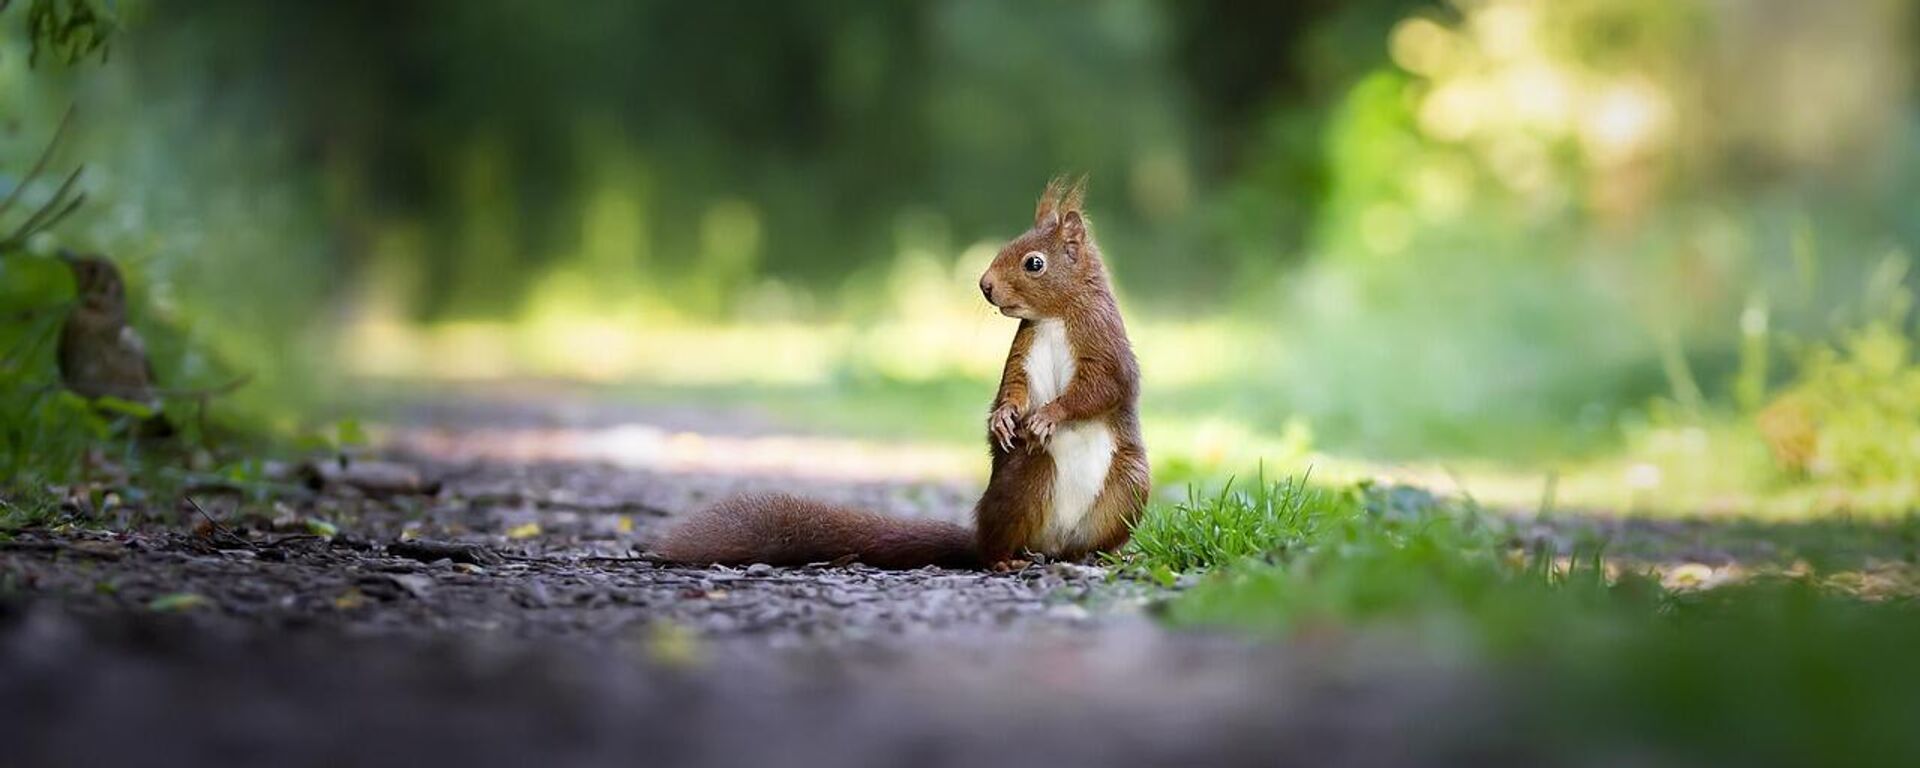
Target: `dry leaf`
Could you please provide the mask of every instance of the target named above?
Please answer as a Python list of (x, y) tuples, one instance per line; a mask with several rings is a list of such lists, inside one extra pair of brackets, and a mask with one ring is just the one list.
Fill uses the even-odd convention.
[(520, 540), (527, 539), (541, 535), (541, 527), (536, 523), (530, 522), (511, 528), (506, 534), (509, 539)]
[(343, 610), (352, 610), (357, 609), (365, 605), (367, 601), (366, 595), (354, 586), (333, 600), (336, 609)]
[(647, 655), (655, 662), (672, 667), (688, 667), (700, 661), (700, 648), (699, 637), (690, 629), (668, 621), (659, 621), (650, 627), (646, 644)]
[(159, 596), (150, 601), (147, 606), (150, 610), (162, 612), (181, 612), (208, 606), (212, 602), (202, 595), (188, 592), (178, 592)]

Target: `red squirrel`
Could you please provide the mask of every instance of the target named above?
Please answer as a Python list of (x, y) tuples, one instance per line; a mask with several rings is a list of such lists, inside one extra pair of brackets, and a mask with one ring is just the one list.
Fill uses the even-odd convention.
[(975, 510), (975, 528), (942, 521), (912, 520), (776, 493), (732, 497), (696, 513), (667, 532), (653, 550), (661, 559), (679, 563), (800, 565), (851, 559), (879, 568), (902, 569), (928, 566), (1007, 569), (1034, 555), (1068, 561), (1125, 544), (1150, 492), (1149, 470), (1137, 412), (1139, 369), (1084, 211), (1085, 177), (1077, 181), (1055, 178), (1040, 197), (1032, 227), (1002, 248), (979, 281), (983, 296), (1004, 315), (1020, 319), (987, 422), (992, 474)]

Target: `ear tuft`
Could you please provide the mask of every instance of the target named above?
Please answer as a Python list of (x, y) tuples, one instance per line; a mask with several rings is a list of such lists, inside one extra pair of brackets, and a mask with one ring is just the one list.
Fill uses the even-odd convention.
[(1064, 174), (1052, 178), (1046, 186), (1037, 204), (1035, 214), (1035, 227), (1042, 229), (1048, 229), (1057, 224), (1059, 214), (1063, 212), (1061, 205), (1070, 188), (1069, 179)]
[(1063, 216), (1069, 212), (1078, 213), (1082, 212), (1088, 181), (1088, 175), (1084, 173), (1070, 180), (1063, 176), (1056, 178), (1055, 183), (1061, 184), (1058, 200), (1058, 210)]

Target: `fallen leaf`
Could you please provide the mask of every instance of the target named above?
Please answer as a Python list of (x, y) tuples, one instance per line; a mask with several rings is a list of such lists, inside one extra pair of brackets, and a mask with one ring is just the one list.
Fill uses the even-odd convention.
[(336, 537), (339, 532), (336, 525), (326, 520), (318, 518), (307, 518), (304, 523), (307, 533), (329, 539)]
[(520, 540), (527, 539), (541, 535), (541, 528), (537, 523), (529, 522), (512, 528), (506, 534), (509, 539)]
[(148, 603), (147, 607), (151, 610), (159, 612), (180, 612), (196, 609), (209, 605), (211, 601), (199, 594), (187, 592), (179, 592), (163, 595), (155, 598)]
[(357, 419), (343, 419), (336, 423), (336, 441), (343, 446), (353, 446), (364, 445), (369, 442), (366, 432)]
[(367, 601), (367, 596), (356, 587), (349, 589), (344, 593), (334, 599), (335, 608), (341, 610), (352, 610), (357, 609), (365, 605)]
[(618, 515), (616, 518), (616, 529), (619, 533), (626, 534), (631, 534), (634, 528), (634, 523), (631, 516), (627, 515)]
[(688, 667), (700, 661), (700, 648), (699, 637), (690, 629), (668, 621), (660, 621), (651, 625), (646, 644), (647, 655), (655, 662), (669, 667)]

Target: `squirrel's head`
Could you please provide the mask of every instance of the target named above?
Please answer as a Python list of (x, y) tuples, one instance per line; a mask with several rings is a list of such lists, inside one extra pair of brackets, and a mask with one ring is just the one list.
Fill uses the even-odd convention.
[(1104, 276), (1082, 207), (1086, 188), (1086, 177), (1070, 180), (1063, 176), (1050, 181), (1038, 202), (1033, 226), (1001, 249), (980, 280), (980, 287), (987, 301), (1009, 317), (1034, 320), (1064, 317), (1076, 301), (1098, 287)]
[(62, 249), (59, 256), (68, 266), (74, 277), (77, 298), (83, 308), (94, 312), (112, 314), (124, 311), (124, 285), (117, 268), (109, 259), (99, 255), (78, 255)]

